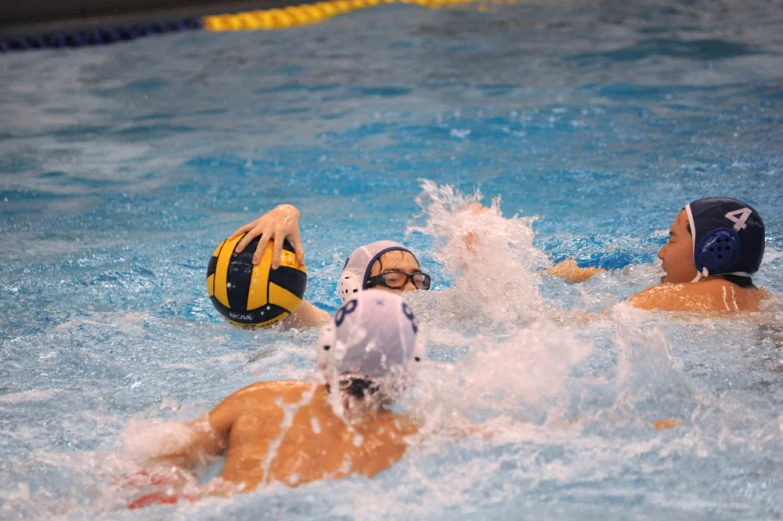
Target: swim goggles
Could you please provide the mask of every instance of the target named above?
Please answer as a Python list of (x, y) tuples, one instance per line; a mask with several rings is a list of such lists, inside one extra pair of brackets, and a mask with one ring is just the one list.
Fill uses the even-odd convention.
[(401, 289), (407, 285), (410, 280), (417, 289), (426, 290), (430, 290), (431, 278), (429, 275), (422, 272), (415, 272), (410, 274), (397, 270), (389, 270), (368, 279), (368, 289), (377, 286), (381, 286), (393, 289)]

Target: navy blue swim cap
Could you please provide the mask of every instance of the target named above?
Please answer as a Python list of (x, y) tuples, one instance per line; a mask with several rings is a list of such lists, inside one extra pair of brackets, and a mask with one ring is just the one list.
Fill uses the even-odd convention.
[(765, 249), (765, 229), (761, 217), (756, 210), (742, 201), (726, 198), (713, 197), (693, 201), (685, 207), (690, 225), (694, 249), (694, 261), (699, 274), (695, 281), (704, 276), (717, 275), (732, 275), (749, 277), (759, 269)]

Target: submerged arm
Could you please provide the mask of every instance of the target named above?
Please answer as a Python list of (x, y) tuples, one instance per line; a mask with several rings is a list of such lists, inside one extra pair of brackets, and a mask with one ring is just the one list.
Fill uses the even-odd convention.
[(164, 445), (156, 456), (150, 458), (150, 463), (159, 465), (176, 467), (184, 469), (191, 469), (197, 465), (205, 463), (208, 458), (221, 452), (225, 449), (231, 427), (240, 412), (231, 395), (209, 413), (194, 421), (181, 425), (184, 429), (180, 439), (175, 439)]
[(158, 454), (149, 460), (150, 464), (185, 469), (191, 469), (199, 464), (204, 463), (209, 456), (216, 454), (220, 451), (223, 445), (219, 435), (211, 427), (206, 416), (182, 426), (185, 430), (182, 437), (178, 440), (171, 440), (163, 446)]
[(551, 267), (547, 271), (548, 274), (573, 282), (581, 283), (586, 281), (598, 273), (604, 272), (608, 271), (602, 268), (589, 267), (583, 268), (578, 266), (576, 260), (572, 259), (567, 259)]

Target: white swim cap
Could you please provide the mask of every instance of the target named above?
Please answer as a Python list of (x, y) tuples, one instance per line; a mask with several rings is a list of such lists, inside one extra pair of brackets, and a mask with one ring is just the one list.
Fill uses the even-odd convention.
[(329, 381), (363, 380), (386, 390), (384, 394), (389, 395), (389, 384), (392, 389), (402, 386), (414, 376), (424, 356), (424, 344), (418, 335), (418, 326), (412, 311), (399, 295), (381, 290), (369, 289), (352, 296), (335, 314), (332, 322), (322, 327), (317, 341), (318, 365)]
[(399, 251), (408, 252), (416, 258), (411, 251), (399, 243), (392, 241), (377, 241), (357, 248), (353, 251), (348, 258), (344, 267), (338, 283), (338, 293), (344, 303), (351, 295), (367, 289), (372, 268), (375, 262), (384, 254), (390, 251)]

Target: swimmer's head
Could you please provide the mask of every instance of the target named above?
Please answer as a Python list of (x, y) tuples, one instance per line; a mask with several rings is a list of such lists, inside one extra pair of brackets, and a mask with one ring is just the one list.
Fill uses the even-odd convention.
[(764, 225), (759, 214), (750, 206), (740, 201), (726, 198), (706, 198), (689, 203), (677, 216), (670, 230), (670, 240), (659, 250), (658, 255), (663, 261), (663, 268), (667, 275), (661, 281), (675, 283), (696, 282), (705, 276), (732, 276), (750, 280), (751, 275), (759, 269), (764, 251)]
[(418, 326), (410, 307), (397, 295), (375, 289), (370, 289), (353, 295), (339, 308), (331, 322), (322, 327), (316, 344), (318, 364), (330, 386), (337, 385), (345, 393), (359, 399), (371, 396), (381, 404), (393, 399), (397, 392), (403, 389), (412, 381), (424, 356), (424, 345), (418, 333)]
[(415, 289), (430, 289), (430, 277), (422, 272), (418, 261), (412, 252), (400, 244), (392, 241), (378, 241), (358, 248), (352, 252), (348, 259), (338, 282), (338, 292), (344, 303), (351, 295), (370, 288), (375, 288), (395, 292), (409, 291)]

